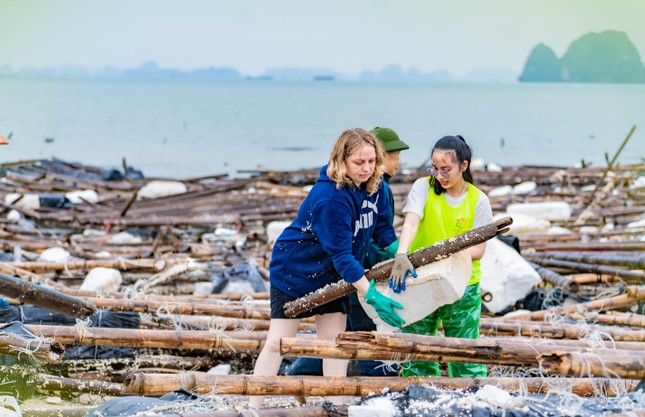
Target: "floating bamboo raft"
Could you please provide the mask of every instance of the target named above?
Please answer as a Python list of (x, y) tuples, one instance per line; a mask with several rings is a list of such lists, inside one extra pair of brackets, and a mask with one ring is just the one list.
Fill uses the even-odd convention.
[[(0, 238), (6, 258), (0, 265), (0, 294), (16, 309), (37, 305), (68, 317), (82, 319), (110, 312), (137, 315), (139, 327), (129, 329), (64, 325), (27, 325), (41, 340), (39, 347), (13, 334), (0, 335), (0, 353), (14, 355), (27, 349), (39, 361), (49, 363), (46, 369), (33, 365), (40, 394), (162, 395), (180, 387), (208, 395), (335, 396), (364, 396), (376, 391), (404, 389), (411, 384), (427, 384), (446, 389), (461, 389), (489, 383), (508, 390), (544, 393), (565, 385), (581, 396), (616, 395), (633, 390), (645, 370), (645, 245), (644, 241), (645, 187), (635, 187), (635, 180), (645, 172), (645, 165), (576, 168), (553, 166), (502, 167), (500, 171), (475, 171), (476, 185), (488, 193), (497, 188), (533, 182), (536, 187), (527, 194), (513, 192), (489, 197), (498, 221), (490, 229), (410, 257), (415, 266), (504, 233), (509, 225), (507, 207), (517, 203), (567, 202), (572, 210), (569, 218), (549, 221), (560, 229), (557, 235), (545, 231), (518, 233), (522, 254), (543, 279), (537, 289), (549, 294), (559, 292), (576, 303), (566, 306), (544, 306), (542, 310), (513, 312), (514, 316), (482, 316), (479, 341), (426, 336), (344, 333), (335, 342), (321, 341), (311, 334), (313, 319), (302, 320), (297, 338), (282, 340), (284, 355), (383, 360), (401, 362), (413, 359), (486, 363), (496, 377), (476, 379), (444, 378), (324, 378), (309, 376), (265, 378), (248, 375), (269, 327), (268, 293), (252, 291), (224, 294), (192, 295), (198, 286), (232, 267), (248, 262), (267, 282), (270, 247), (266, 231), (269, 221), (293, 219), (307, 192), (304, 187), (315, 183), (319, 169), (283, 172), (249, 170), (247, 179), (230, 179), (220, 175), (180, 180), (187, 192), (153, 199), (141, 199), (140, 190), (155, 179), (136, 177), (130, 169), (120, 173), (54, 159), (5, 164), (0, 199), (13, 192), (22, 196), (5, 206), (0, 221)], [(118, 269), (123, 279), (118, 291), (90, 291), (78, 289), (88, 272), (97, 267)], [(351, 292), (351, 285), (341, 284), (292, 304), (290, 315)], [(130, 357), (66, 359), (66, 352), (81, 347), (131, 349)], [(393, 178), (391, 185), (397, 205), (400, 209), (413, 181), (428, 174), (421, 169), (406, 170)], [(330, 415), (320, 407), (262, 409), (260, 415)], [(101, 199), (70, 204), (63, 195), (75, 190), (94, 190)], [(31, 193), (60, 202), (49, 207), (28, 208), (19, 201)], [(70, 253), (66, 261), (47, 261), (40, 258), (44, 251), (56, 247)], [(391, 262), (367, 273), (371, 278), (387, 279)], [(233, 375), (212, 375), (204, 372), (218, 365), (230, 365)], [(6, 218), (11, 209), (20, 213), (20, 220)], [(207, 415), (238, 415), (236, 411), (221, 411)], [(122, 231), (129, 233), (130, 240), (117, 240)], [(402, 225), (402, 217), (397, 213), (395, 227)]]

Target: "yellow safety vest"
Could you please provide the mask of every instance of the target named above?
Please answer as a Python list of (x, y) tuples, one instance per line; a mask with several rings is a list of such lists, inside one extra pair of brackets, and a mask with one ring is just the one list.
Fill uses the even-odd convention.
[[(427, 201), (424, 207), (424, 216), (421, 220), (414, 240), (409, 250), (410, 253), (466, 232), (473, 228), (476, 204), (482, 191), (471, 184), (467, 183), (466, 199), (457, 207), (452, 207), (448, 204), (444, 195), (435, 195), (431, 181), (431, 177), (427, 177), (430, 183)], [(472, 274), (468, 285), (479, 283), (481, 278), (480, 260), (473, 260)]]

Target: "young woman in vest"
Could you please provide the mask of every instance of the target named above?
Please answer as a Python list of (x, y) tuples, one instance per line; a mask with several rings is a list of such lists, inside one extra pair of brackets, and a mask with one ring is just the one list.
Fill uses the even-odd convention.
[[(404, 290), (406, 276), (414, 269), (406, 254), (463, 233), (473, 228), (488, 224), (493, 220), (491, 205), (486, 195), (473, 185), (473, 178), (470, 168), (472, 152), (462, 135), (442, 137), (435, 145), (431, 152), (432, 162), (431, 176), (416, 180), (408, 196), (406, 205), (403, 209), (405, 216), (390, 283), (394, 289)], [(461, 299), (452, 304), (443, 306), (425, 318), (403, 328), (404, 332), (427, 335), (436, 335), (439, 324), (442, 322), (445, 336), (450, 337), (477, 339), (479, 335), (479, 325), (481, 313), (481, 298), (479, 284), (481, 276), (480, 267), (480, 260), (484, 254), (486, 243), (469, 248), (473, 264), (472, 274), (465, 292)], [(402, 376), (440, 376), (439, 364), (435, 362), (410, 362), (402, 365)], [(449, 375), (455, 377), (479, 377), (486, 376), (486, 367), (482, 364), (448, 363)]]

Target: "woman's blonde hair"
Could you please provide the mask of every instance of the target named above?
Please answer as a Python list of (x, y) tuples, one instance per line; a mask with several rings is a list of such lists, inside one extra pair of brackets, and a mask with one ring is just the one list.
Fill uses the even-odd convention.
[(374, 171), (370, 177), (366, 182), (366, 189), (370, 195), (377, 191), (383, 174), (384, 151), (380, 142), (373, 134), (365, 130), (358, 128), (352, 128), (344, 131), (336, 141), (330, 155), (329, 163), (327, 173), (330, 179), (336, 183), (336, 188), (339, 189), (345, 185), (353, 185), (353, 182), (347, 175), (345, 163), (351, 154), (360, 149), (365, 145), (369, 145), (374, 147), (376, 155), (375, 167)]

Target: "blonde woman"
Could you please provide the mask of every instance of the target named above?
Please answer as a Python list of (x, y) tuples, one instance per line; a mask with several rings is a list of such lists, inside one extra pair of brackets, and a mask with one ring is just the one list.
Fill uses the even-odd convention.
[[(362, 264), (372, 237), (382, 247), (395, 253), (398, 242), (390, 220), (391, 206), (383, 191), (381, 181), (384, 152), (380, 143), (371, 132), (355, 128), (344, 131), (336, 141), (331, 153), (328, 165), (321, 168), (319, 178), (300, 207), (297, 217), (283, 232), (274, 245), (270, 267), (271, 323), (265, 344), (256, 362), (254, 375), (269, 376), (277, 375), (281, 363), (280, 338), (296, 336), (301, 318), (315, 316), (317, 338), (330, 341), (344, 331), (349, 304), (347, 297), (322, 305), (295, 318), (285, 317), (284, 304), (342, 279), (351, 283), (362, 297), (376, 309), (382, 319), (392, 325), (400, 327), (405, 323), (393, 309), (402, 308), (400, 304), (380, 294), (365, 276)], [(346, 376), (348, 360), (323, 359), (323, 376)], [(252, 397), (249, 403), (251, 407), (260, 408), (264, 397)]]

